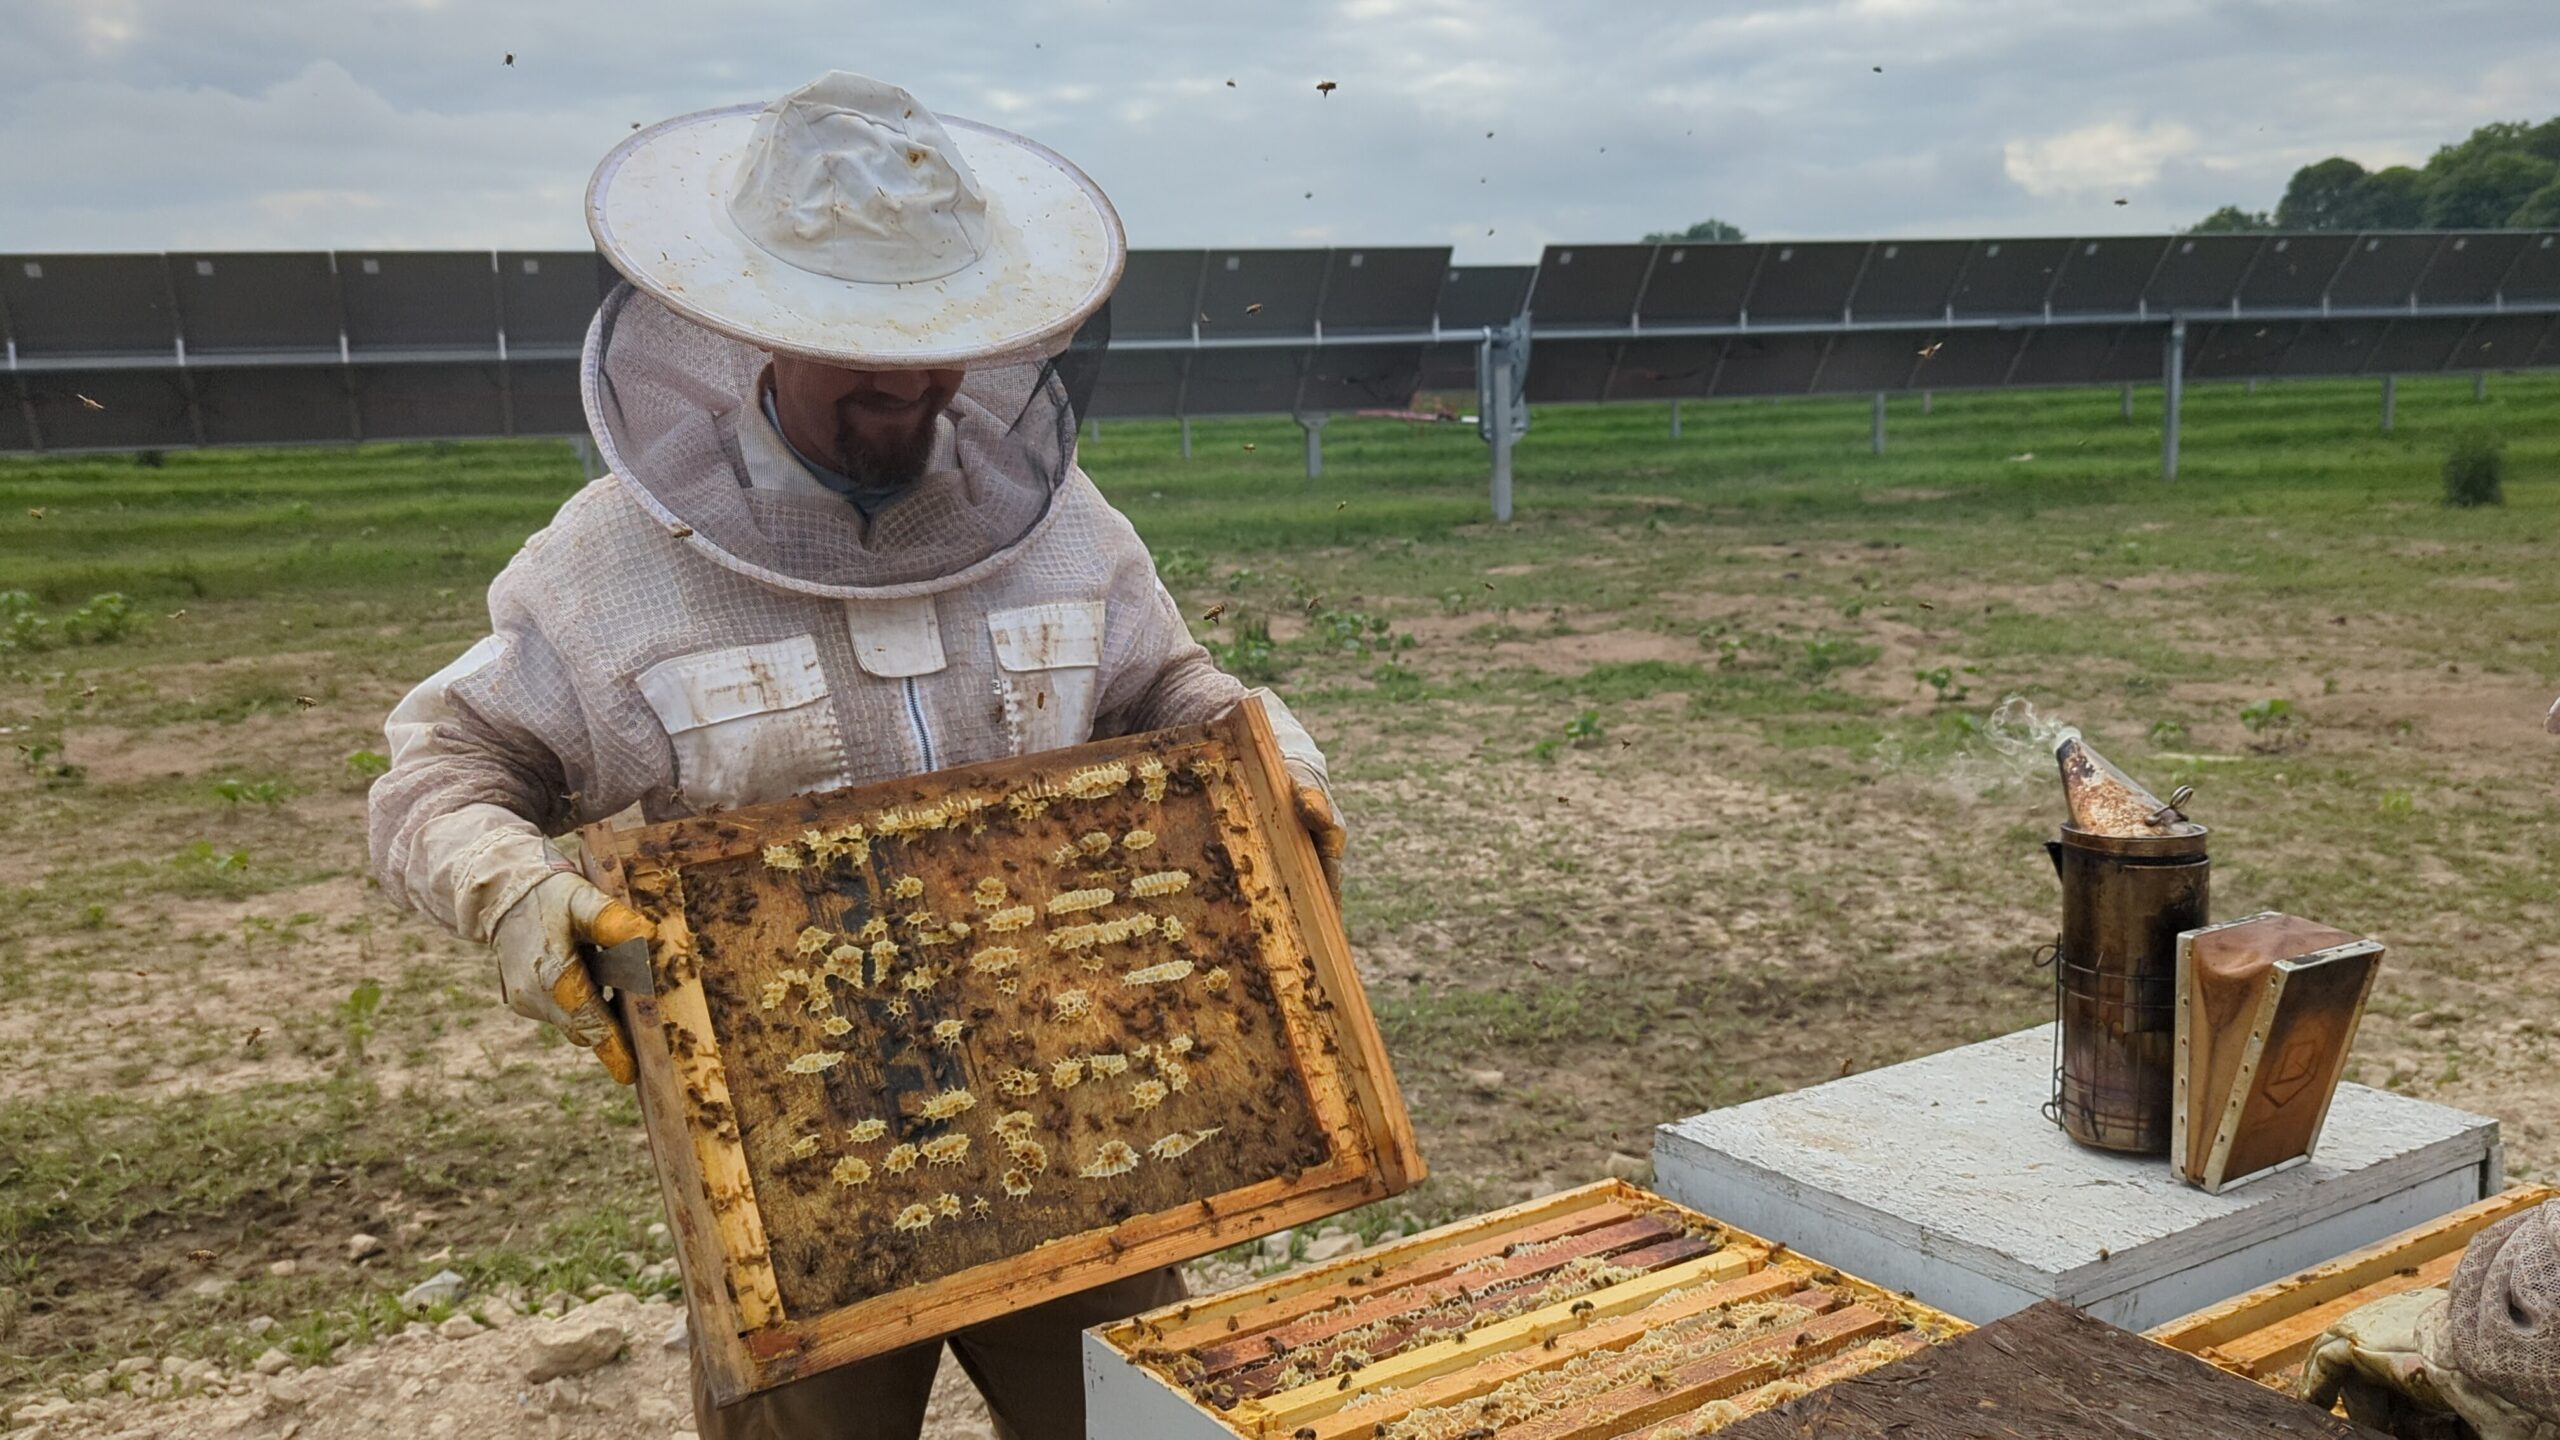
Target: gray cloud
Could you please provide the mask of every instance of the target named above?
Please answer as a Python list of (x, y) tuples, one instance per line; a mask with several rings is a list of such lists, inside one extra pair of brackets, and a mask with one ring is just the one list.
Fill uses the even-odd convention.
[(2377, 164), (2412, 161), (2485, 121), (2551, 114), (2560, 40), (2546, 0), (1824, 0), (1562, 5), (1509, 0), (1341, 0), (1305, 7), (1142, 0), (995, 0), (965, 5), (616, 3), (288, 0), (20, 0), (0, 41), (0, 249), (568, 246), (585, 243), (579, 201), (589, 168), (636, 121), (778, 93), (833, 65), (905, 83), (933, 106), (1025, 131), (1079, 160), (1115, 196), (1136, 245), (1450, 242), (1467, 262), (1529, 259), (1545, 241), (1617, 239), (1715, 214), (1765, 236), (2156, 231), (2229, 202), (2270, 206), (2294, 166), (2336, 152)]

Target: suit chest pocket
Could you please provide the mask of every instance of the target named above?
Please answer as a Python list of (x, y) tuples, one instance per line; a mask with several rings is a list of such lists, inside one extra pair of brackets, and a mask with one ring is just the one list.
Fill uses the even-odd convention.
[(997, 663), (1006, 726), (1016, 755), (1080, 744), (1092, 738), (1099, 687), (1105, 605), (1099, 601), (1050, 603), (988, 613), (988, 623)]
[(839, 726), (813, 637), (799, 636), (786, 640), (672, 657), (642, 672), (635, 683), (668, 735), (675, 759), (677, 789), (684, 804), (696, 813), (767, 801), (848, 784), (846, 758)]

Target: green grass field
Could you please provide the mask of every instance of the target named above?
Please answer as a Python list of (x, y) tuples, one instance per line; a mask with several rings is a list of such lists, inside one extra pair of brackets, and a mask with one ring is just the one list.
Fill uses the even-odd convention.
[[(2481, 403), (2464, 380), (2406, 382), (2387, 438), (2372, 383), (2191, 390), (2183, 478), (2159, 479), (2156, 391), (2122, 421), (2113, 390), (1898, 398), (1887, 456), (1868, 455), (1864, 400), (1692, 406), (1675, 442), (1663, 406), (1542, 410), (1518, 453), (1518, 520), (1489, 523), (1485, 449), (1468, 426), (1337, 420), (1313, 482), (1286, 421), (1200, 422), (1187, 464), (1168, 425), (1111, 423), (1084, 464), (1145, 535), (1200, 633), (1236, 671), (1281, 686), (1331, 751), (1353, 837), (1347, 913), (1436, 1178), (1361, 1223), (1440, 1218), (1594, 1176), (1664, 1119), (2014, 1029), (2050, 1005), (2029, 957), (2057, 916), (2042, 851), (2060, 802), (2009, 696), (2071, 723), (2156, 787), (2195, 784), (2194, 814), (2215, 827), (2217, 913), (2280, 907), (2383, 936), (2393, 948), (2356, 1063), (2361, 1079), (2502, 1114), (2516, 1173), (2560, 1168), (2550, 794), (2542, 708), (2560, 681), (2549, 616), (2560, 597), (2560, 377), (2497, 377)], [(254, 1354), (248, 1321), (271, 1315), (307, 1356), (400, 1318), (388, 1298), (441, 1264), (536, 1289), (647, 1285), (657, 1206), (628, 1095), (497, 1005), (487, 958), (388, 908), (364, 877), (361, 804), (388, 705), (482, 631), (485, 581), (581, 481), (566, 444), (514, 442), (0, 461), (0, 590), (30, 597), (0, 614), (0, 1186), (0, 1397), (133, 1353)], [(2507, 503), (2457, 511), (2439, 503), (2443, 457), (2470, 430), (2506, 440)], [(384, 1237), (389, 1253), (358, 1266), (342, 1244), (357, 1229)]]

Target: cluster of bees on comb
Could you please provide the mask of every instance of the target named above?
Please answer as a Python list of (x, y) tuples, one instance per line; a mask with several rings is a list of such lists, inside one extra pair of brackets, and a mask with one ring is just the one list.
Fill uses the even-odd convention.
[[(1153, 815), (1172, 784), (1198, 789), (1221, 764), (1204, 755), (1178, 773), (1156, 756), (1084, 766), (995, 796), (967, 795), (899, 807), (761, 847), (762, 866), (793, 878), (818, 902), (819, 921), (798, 929), (784, 962), (747, 993), (762, 1017), (803, 1046), (782, 1068), (813, 1088), (788, 1100), (788, 1162), (833, 1192), (882, 1192), (887, 1234), (919, 1237), (956, 1223), (1001, 1219), (1006, 1203), (1071, 1196), (1217, 1145), (1225, 1127), (1194, 1086), (1190, 1064), (1205, 1042), (1185, 1027), (1185, 1010), (1217, 1006), (1238, 982), (1196, 923), (1211, 892), (1232, 894), (1224, 852), (1176, 858), (1151, 823), (1125, 823), (1132, 794)], [(822, 923), (835, 900), (859, 896), (850, 927)], [(985, 844), (919, 846), (931, 836), (986, 836)], [(1024, 843), (1064, 823), (1070, 839)], [(1123, 818), (1110, 826), (1092, 820), (1104, 808)], [(849, 1109), (878, 1112), (844, 1124)]]

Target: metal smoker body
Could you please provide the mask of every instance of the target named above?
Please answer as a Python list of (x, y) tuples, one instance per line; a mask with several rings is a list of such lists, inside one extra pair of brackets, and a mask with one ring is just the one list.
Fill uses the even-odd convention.
[(2057, 979), (2057, 1051), (2054, 1094), (2047, 1112), (2074, 1140), (2096, 1148), (2138, 1154), (2166, 1154), (2172, 1142), (2175, 1061), (2177, 945), (2180, 933), (2209, 924), (2208, 831), (2146, 792), (2074, 736), (2056, 749), (2073, 818), (2047, 846), (2062, 884), (2062, 931), (2050, 957)]

